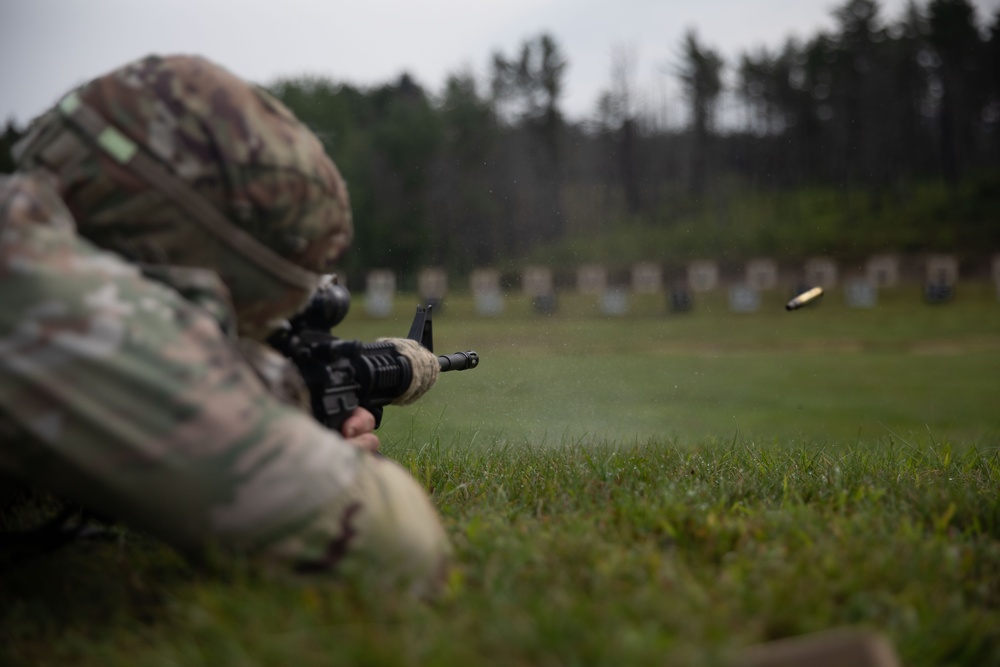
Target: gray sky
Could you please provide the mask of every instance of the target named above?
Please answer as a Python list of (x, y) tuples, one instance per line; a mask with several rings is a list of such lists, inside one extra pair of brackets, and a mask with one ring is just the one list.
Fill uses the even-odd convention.
[[(0, 0), (0, 124), (11, 118), (23, 125), (72, 87), (128, 61), (150, 53), (200, 53), (253, 82), (266, 83), (280, 76), (316, 74), (361, 85), (384, 83), (407, 71), (434, 94), (439, 91), (447, 74), (465, 69), (483, 77), (492, 53), (499, 50), (511, 56), (523, 40), (546, 31), (553, 35), (569, 61), (563, 107), (574, 120), (591, 116), (600, 91), (609, 87), (612, 49), (626, 46), (634, 55), (636, 84), (642, 90), (677, 86), (667, 73), (675, 62), (683, 32), (694, 27), (702, 43), (730, 58), (757, 46), (777, 47), (789, 36), (808, 37), (833, 26), (830, 11), (844, 0), (354, 0), (168, 0)], [(1000, 8), (1000, 0), (974, 0), (981, 23)], [(907, 0), (881, 0), (883, 19), (896, 19)]]

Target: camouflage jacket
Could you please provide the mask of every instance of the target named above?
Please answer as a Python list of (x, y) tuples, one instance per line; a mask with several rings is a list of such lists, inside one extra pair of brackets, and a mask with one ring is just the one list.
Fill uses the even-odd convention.
[(191, 299), (77, 235), (75, 222), (53, 189), (39, 176), (20, 175), (0, 180), (0, 428), (0, 471), (151, 532), (186, 552), (196, 552), (211, 544), (260, 554), (304, 570), (338, 569), (346, 559), (400, 573), (424, 586), (438, 580), (449, 549), (441, 525), (424, 491), (396, 465), (357, 450), (298, 409), (279, 400), (268, 391), (224, 326), (226, 311), (217, 298)]

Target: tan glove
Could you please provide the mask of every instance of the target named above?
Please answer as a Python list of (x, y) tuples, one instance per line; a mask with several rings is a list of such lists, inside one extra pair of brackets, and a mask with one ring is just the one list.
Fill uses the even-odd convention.
[(419, 342), (410, 339), (396, 338), (380, 338), (377, 342), (390, 342), (410, 363), (412, 370), (412, 379), (408, 390), (393, 401), (392, 405), (407, 405), (414, 402), (425, 394), (435, 383), (440, 372), (440, 366), (437, 355), (423, 347)]

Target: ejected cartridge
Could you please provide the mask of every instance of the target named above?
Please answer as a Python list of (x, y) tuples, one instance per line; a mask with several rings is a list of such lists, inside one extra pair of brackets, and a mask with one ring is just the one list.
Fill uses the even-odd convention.
[(790, 311), (798, 309), (808, 304), (823, 295), (823, 289), (820, 287), (813, 287), (813, 288), (796, 296), (785, 305), (787, 311)]

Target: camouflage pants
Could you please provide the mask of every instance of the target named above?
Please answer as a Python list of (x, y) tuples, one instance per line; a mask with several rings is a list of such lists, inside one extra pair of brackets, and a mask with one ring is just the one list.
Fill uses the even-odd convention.
[(152, 533), (184, 551), (197, 552), (210, 545), (257, 554), (292, 568), (311, 572), (365, 569), (408, 580), (417, 590), (427, 590), (441, 579), (448, 553), (447, 539), (425, 491), (398, 465), (358, 450), (305, 414), (272, 397), (213, 317), (164, 285), (144, 278), (133, 266), (78, 237), (73, 220), (53, 191), (34, 176), (0, 180), (0, 426), (0, 473), (13, 476)]

